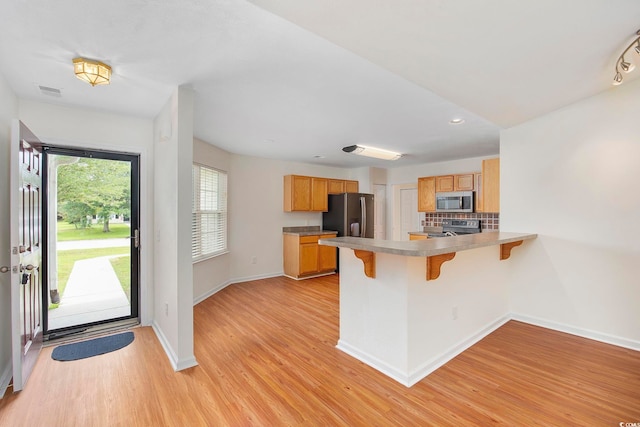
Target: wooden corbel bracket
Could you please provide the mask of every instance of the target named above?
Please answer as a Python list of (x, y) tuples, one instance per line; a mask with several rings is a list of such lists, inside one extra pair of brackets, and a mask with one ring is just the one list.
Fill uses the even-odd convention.
[(430, 256), (426, 258), (426, 281), (437, 279), (440, 275), (441, 267), (444, 262), (452, 260), (457, 253), (453, 252), (451, 253), (442, 254), (438, 255)]
[(375, 278), (375, 253), (370, 251), (360, 250), (354, 249), (354, 253), (356, 257), (362, 260), (364, 265), (364, 272), (366, 276), (371, 278)]
[(500, 260), (505, 260), (509, 258), (510, 257), (512, 248), (513, 248), (522, 244), (523, 240), (513, 242), (509, 243), (504, 243), (500, 245)]

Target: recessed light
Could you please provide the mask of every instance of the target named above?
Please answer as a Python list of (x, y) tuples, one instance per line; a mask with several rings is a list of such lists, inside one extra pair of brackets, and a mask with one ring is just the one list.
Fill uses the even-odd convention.
[(460, 124), (464, 122), (464, 119), (462, 118), (452, 118), (449, 123), (454, 124)]

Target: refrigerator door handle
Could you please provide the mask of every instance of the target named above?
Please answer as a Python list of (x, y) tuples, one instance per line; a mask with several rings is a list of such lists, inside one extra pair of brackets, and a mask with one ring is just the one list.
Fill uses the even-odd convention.
[(361, 237), (367, 237), (366, 235), (367, 225), (366, 204), (366, 200), (364, 196), (361, 196), (360, 199), (361, 210), (362, 222), (362, 226)]

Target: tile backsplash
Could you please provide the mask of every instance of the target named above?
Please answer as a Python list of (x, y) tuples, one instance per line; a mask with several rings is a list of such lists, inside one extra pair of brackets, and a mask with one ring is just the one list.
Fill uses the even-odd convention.
[(442, 226), (442, 219), (477, 219), (481, 220), (481, 226), (482, 230), (499, 230), (499, 213), (425, 213), (424, 217), (421, 221), (422, 226)]

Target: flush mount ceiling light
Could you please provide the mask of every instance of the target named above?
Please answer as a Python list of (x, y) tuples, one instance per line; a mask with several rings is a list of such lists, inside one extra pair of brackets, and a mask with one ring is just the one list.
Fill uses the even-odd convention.
[(624, 71), (625, 73), (629, 73), (635, 69), (635, 64), (625, 61), (625, 56), (634, 45), (636, 45), (634, 49), (636, 53), (640, 54), (640, 29), (636, 33), (638, 36), (635, 40), (631, 42), (627, 48), (625, 49), (616, 62), (615, 69), (616, 72), (613, 81), (613, 85), (620, 85), (623, 81), (623, 76), (620, 70)]
[(454, 118), (449, 121), (450, 124), (460, 124), (464, 122), (464, 119), (462, 118)]
[(343, 151), (349, 153), (386, 160), (396, 160), (403, 156), (402, 154), (390, 151), (377, 148), (360, 145), (353, 145), (342, 148)]
[(112, 70), (110, 66), (98, 61), (81, 58), (73, 58), (74, 70), (76, 77), (92, 85), (92, 86), (109, 84), (111, 76)]

